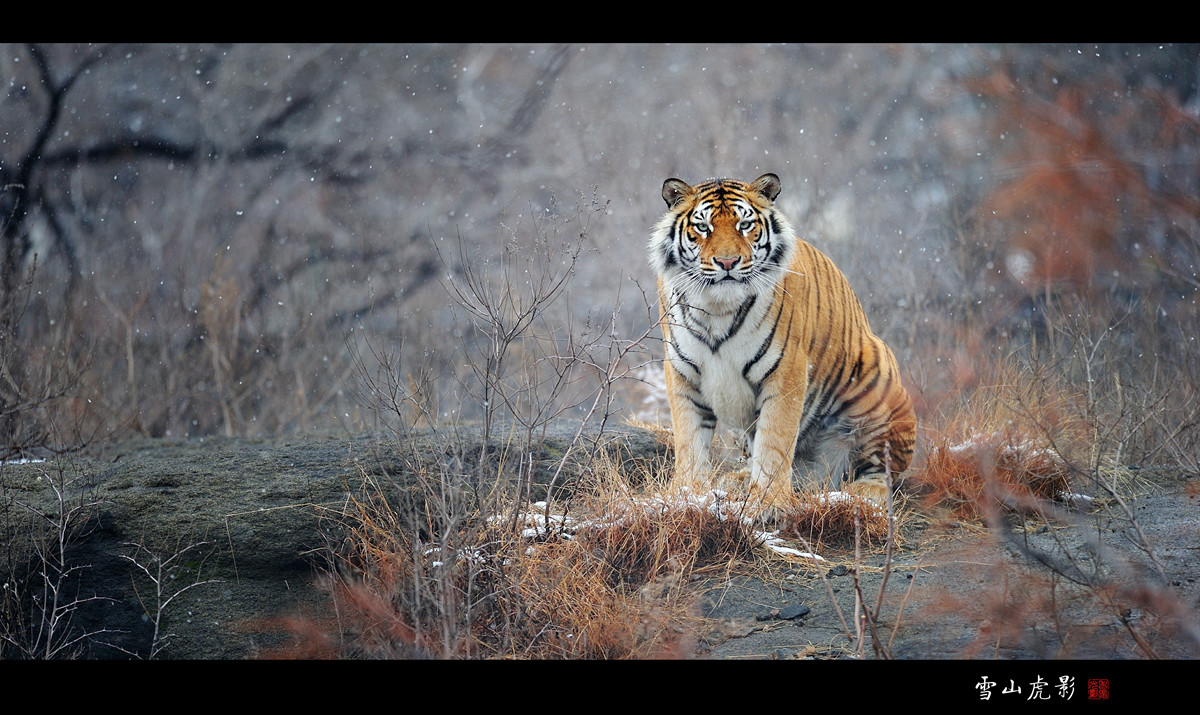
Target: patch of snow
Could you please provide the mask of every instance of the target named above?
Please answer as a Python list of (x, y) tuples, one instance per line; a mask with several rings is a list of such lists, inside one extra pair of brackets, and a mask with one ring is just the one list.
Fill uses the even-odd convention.
[(1057, 496), (1058, 500), (1074, 505), (1090, 505), (1094, 500), (1093, 496), (1077, 493), (1063, 492), (1059, 492)]
[(953, 455), (959, 455), (968, 454), (983, 449), (995, 449), (1000, 456), (1018, 459), (1044, 458), (1053, 462), (1058, 462), (1059, 458), (1056, 452), (1043, 443), (1039, 442), (1028, 436), (1023, 437), (1020, 441), (1011, 441), (1000, 433), (985, 434), (976, 432), (963, 442), (947, 447), (947, 451)]
[(758, 534), (763, 546), (781, 555), (813, 560), (814, 561), (826, 561), (823, 557), (813, 553), (801, 551), (790, 546), (786, 546), (784, 540), (777, 535), (777, 532), (763, 532)]

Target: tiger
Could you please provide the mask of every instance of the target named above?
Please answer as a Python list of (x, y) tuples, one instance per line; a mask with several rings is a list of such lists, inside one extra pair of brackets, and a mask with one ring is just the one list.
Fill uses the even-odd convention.
[[(650, 263), (657, 276), (661, 331), (666, 345), (665, 382), (672, 423), (675, 469), (670, 484), (704, 487), (733, 485), (743, 490), (765, 515), (782, 514), (798, 488), (833, 488), (883, 503), (890, 496), (887, 475), (900, 475), (913, 457), (917, 419), (892, 350), (870, 330), (864, 310), (846, 278), (829, 257), (801, 238), (774, 203), (781, 191), (780, 177), (768, 172), (750, 183), (722, 178), (691, 186), (679, 178), (666, 179), (661, 192), (669, 211), (654, 225), (649, 242)], [(710, 464), (710, 451), (718, 423), (734, 429), (746, 466), (717, 479)]]

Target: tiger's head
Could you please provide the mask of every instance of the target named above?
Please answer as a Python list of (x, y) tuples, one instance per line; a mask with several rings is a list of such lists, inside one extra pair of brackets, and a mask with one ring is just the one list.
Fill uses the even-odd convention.
[(710, 180), (693, 187), (678, 178), (666, 179), (661, 193), (669, 210), (655, 227), (650, 240), (650, 261), (658, 275), (673, 288), (695, 297), (706, 296), (710, 299), (736, 301), (749, 294), (761, 292), (774, 285), (787, 266), (795, 241), (793, 229), (784, 217), (775, 210), (773, 202), (781, 190), (780, 178), (769, 172), (750, 183), (727, 179)]

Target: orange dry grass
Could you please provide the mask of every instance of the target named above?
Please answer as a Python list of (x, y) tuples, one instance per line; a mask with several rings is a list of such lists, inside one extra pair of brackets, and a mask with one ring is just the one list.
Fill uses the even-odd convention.
[(976, 522), (999, 507), (1012, 510), (1036, 509), (1039, 504), (1060, 500), (1070, 491), (1072, 470), (1064, 455), (1073, 453), (1087, 440), (1078, 399), (1053, 380), (1011, 360), (1001, 360), (988, 366), (995, 382), (974, 388), (940, 420), (940, 427), (928, 429), (922, 439), (925, 459), (906, 477), (905, 491), (920, 498), (925, 506), (947, 511), (951, 518)]
[[(576, 523), (583, 526), (529, 538), (512, 525), (525, 525), (524, 513), (489, 520), (480, 515), (454, 521), (453, 526), (431, 524), (423, 542), (414, 536), (379, 493), (355, 501), (347, 542), (341, 547), (341, 570), (355, 575), (330, 577), (329, 587), (336, 620), (296, 619), (286, 624), (298, 642), (274, 654), (308, 657), (366, 657), (617, 658), (681, 657), (693, 652), (692, 632), (699, 623), (689, 579), (697, 570), (751, 553), (757, 546), (753, 530), (737, 518), (722, 518), (703, 508), (636, 499), (621, 490), (604, 490), (604, 496), (577, 496)], [(588, 521), (579, 517), (584, 513), (604, 515)]]
[(627, 584), (648, 583), (661, 576), (665, 570), (690, 570), (719, 562), (729, 561), (752, 553), (757, 546), (755, 535), (749, 527), (736, 517), (721, 518), (706, 508), (694, 504), (685, 506), (682, 501), (670, 507), (617, 501), (609, 502), (606, 512), (611, 515), (604, 523), (579, 534), (579, 540), (612, 567)]
[(324, 586), (331, 596), (332, 613), (317, 614), (310, 608), (299, 614), (281, 618), (261, 620), (251, 624), (253, 631), (284, 631), (292, 636), (289, 640), (261, 651), (257, 657), (270, 660), (330, 660), (348, 658), (422, 659), (432, 657), (421, 644), (422, 638), (390, 601), (376, 590), (362, 583), (348, 582), (336, 577), (324, 578)]
[(495, 656), (521, 658), (652, 658), (675, 654), (684, 648), (687, 621), (691, 620), (691, 599), (678, 590), (669, 577), (663, 587), (646, 588), (646, 584), (627, 584), (602, 554), (593, 553), (588, 545), (569, 540), (535, 545), (524, 556), (512, 563), (511, 590), (499, 600), (498, 619), (477, 631), (478, 635), (499, 629), (506, 631), (506, 638), (492, 644)]
[[(930, 586), (914, 592), (908, 617), (925, 628), (975, 634), (953, 657), (967, 659), (1012, 657), (1035, 658), (1112, 657), (1170, 658), (1189, 653), (1187, 630), (1195, 619), (1175, 594), (1151, 583), (1135, 581), (1127, 585), (1102, 579), (1090, 584), (1075, 583), (1050, 571), (996, 557), (995, 550), (981, 543), (961, 546), (945, 564), (955, 575), (958, 587)], [(953, 637), (945, 637), (943, 643), (955, 642)]]
[(753, 531), (736, 518), (721, 518), (705, 508), (641, 501), (613, 492), (588, 504), (583, 511), (605, 515), (578, 531), (572, 540), (536, 544), (511, 561), (518, 589), (512, 602), (524, 610), (522, 621), (545, 625), (539, 633), (536, 651), (510, 651), (511, 656), (526, 657), (653, 658), (685, 656), (693, 650), (691, 632), (698, 621), (694, 606), (695, 594), (687, 588), (691, 576), (704, 567), (722, 564), (753, 552), (757, 545)]
[(1018, 510), (1047, 501), (1060, 500), (1069, 490), (1071, 481), (1068, 467), (1046, 442), (1022, 430), (1011, 429), (1007, 431), (977, 434), (958, 442), (942, 435), (928, 451), (924, 467), (908, 481), (927, 506), (946, 509), (953, 518), (968, 521), (981, 520), (997, 506)]
[(884, 544), (888, 536), (888, 521), (886, 509), (867, 499), (853, 495), (833, 499), (828, 493), (798, 494), (782, 519), (780, 534), (800, 536), (814, 549), (853, 546), (857, 537), (863, 546), (870, 547)]

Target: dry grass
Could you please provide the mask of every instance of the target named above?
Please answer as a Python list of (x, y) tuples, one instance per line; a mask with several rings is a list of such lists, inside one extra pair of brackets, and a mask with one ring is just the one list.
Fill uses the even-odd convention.
[(1086, 427), (1065, 392), (1035, 381), (1030, 375), (1009, 362), (991, 366), (994, 382), (974, 389), (925, 430), (923, 457), (905, 480), (906, 491), (919, 500), (923, 508), (959, 521), (977, 522), (998, 510), (1036, 510), (1039, 504), (1062, 501), (1073, 496), (1073, 477), (1079, 470), (1073, 469), (1069, 459), (1085, 441)]
[(1174, 594), (1145, 582), (1101, 579), (1093, 583), (1076, 583), (1051, 568), (1006, 560), (996, 561), (991, 548), (982, 542), (961, 543), (948, 566), (963, 586), (951, 588), (943, 585), (926, 586), (918, 590), (907, 613), (917, 630), (959, 628), (971, 636), (952, 657), (971, 659), (995, 659), (1015, 656), (1052, 659), (1085, 657), (1136, 658), (1158, 659), (1189, 651), (1187, 628), (1194, 628), (1194, 616)]
[(1071, 481), (1069, 469), (1047, 444), (1027, 432), (1013, 430), (1004, 432), (978, 433), (956, 444), (944, 437), (929, 449), (925, 466), (911, 479), (926, 507), (947, 511), (952, 518), (965, 521), (979, 521), (996, 506), (1019, 510), (1043, 501), (1061, 501), (1070, 491)]
[[(332, 597), (334, 617), (295, 617), (280, 624), (294, 635), (294, 641), (269, 657), (408, 657), (535, 659), (641, 659), (686, 657), (694, 653), (701, 626), (698, 580), (763, 563), (765, 535), (743, 503), (715, 491), (699, 495), (682, 488), (636, 494), (613, 464), (600, 460), (595, 479), (572, 496), (569, 513), (559, 504), (497, 504), (458, 520), (427, 520), (419, 530), (411, 528), (411, 518), (398, 511), (378, 485), (372, 485), (342, 516), (351, 537), (341, 544), (326, 587)], [(849, 495), (802, 496), (778, 520), (780, 537), (797, 537), (822, 547), (882, 546), (888, 535), (886, 514), (872, 504)], [(662, 475), (642, 475), (647, 485), (662, 484)]]
[(861, 545), (870, 548), (882, 548), (889, 534), (887, 511), (867, 499), (843, 492), (798, 494), (781, 520), (780, 535), (799, 537), (818, 551), (827, 548), (853, 548), (857, 539), (861, 540)]
[(298, 618), (282, 624), (296, 636), (293, 643), (270, 657), (388, 657), (636, 659), (688, 656), (694, 649), (694, 635), (701, 622), (691, 581), (707, 569), (719, 569), (751, 556), (761, 543), (748, 520), (672, 494), (638, 498), (622, 487), (601, 486), (575, 497), (570, 515), (543, 503), (523, 508), (510, 505), (449, 523), (427, 524), (423, 537), (414, 534), (378, 487), (356, 500), (344, 518), (352, 535), (340, 548), (340, 567), (327, 583), (336, 615), (334, 619)]
[[(856, 538), (860, 538), (867, 547), (880, 547), (888, 536), (887, 510), (869, 500), (847, 492), (822, 492), (797, 492), (774, 521), (781, 537), (802, 538), (816, 549), (852, 547)], [(630, 419), (626, 424), (653, 432), (658, 441), (669, 448), (672, 444), (671, 428), (658, 423)], [(730, 511), (738, 508), (735, 494), (728, 503)]]

